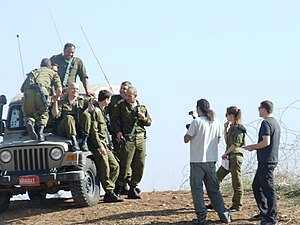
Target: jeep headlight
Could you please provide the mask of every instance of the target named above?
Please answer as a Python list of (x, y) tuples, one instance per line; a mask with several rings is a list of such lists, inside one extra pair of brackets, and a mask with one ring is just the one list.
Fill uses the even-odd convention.
[(56, 161), (60, 160), (62, 158), (63, 154), (62, 150), (60, 148), (56, 147), (52, 149), (51, 148), (50, 155), (51, 159), (55, 160)]
[(7, 150), (3, 150), (0, 154), (0, 160), (5, 163), (6, 163), (10, 162), (12, 158), (12, 154)]

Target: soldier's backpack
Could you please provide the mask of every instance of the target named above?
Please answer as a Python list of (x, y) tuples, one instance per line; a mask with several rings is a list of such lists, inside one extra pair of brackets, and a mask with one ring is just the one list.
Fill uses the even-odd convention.
[(27, 74), (25, 75), (27, 76), (21, 87), (21, 92), (24, 92), (26, 90), (31, 89), (35, 86), (36, 82), (36, 79), (38, 75), (39, 74), (37, 69), (34, 70)]

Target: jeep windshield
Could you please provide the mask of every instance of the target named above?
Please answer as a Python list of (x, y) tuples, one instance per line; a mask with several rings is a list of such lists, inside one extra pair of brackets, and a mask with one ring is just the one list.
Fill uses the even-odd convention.
[(23, 114), (22, 107), (21, 105), (13, 105), (15, 106), (11, 106), (9, 109), (7, 117), (6, 126), (8, 130), (21, 130), (25, 129), (24, 122), (24, 118)]

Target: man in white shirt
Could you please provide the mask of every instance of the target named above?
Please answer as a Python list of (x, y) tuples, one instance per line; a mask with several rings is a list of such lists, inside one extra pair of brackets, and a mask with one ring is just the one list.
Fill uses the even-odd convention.
[(198, 116), (192, 121), (186, 134), (184, 137), (184, 142), (186, 143), (190, 142), (190, 183), (195, 211), (197, 218), (192, 221), (193, 224), (203, 225), (207, 224), (206, 218), (207, 210), (204, 203), (203, 192), (203, 182), (204, 182), (208, 195), (214, 208), (217, 212), (221, 221), (227, 223), (231, 222), (230, 214), (226, 208), (225, 208), (223, 199), (219, 189), (219, 184), (216, 172), (215, 164), (218, 159), (218, 145), (221, 135), (221, 128), (219, 120), (216, 119), (214, 113), (210, 108), (209, 102), (205, 99), (199, 99), (196, 107)]

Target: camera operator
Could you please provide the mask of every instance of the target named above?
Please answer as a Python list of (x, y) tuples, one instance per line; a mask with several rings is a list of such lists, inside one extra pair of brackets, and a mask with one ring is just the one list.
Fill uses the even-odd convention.
[(205, 99), (201, 99), (197, 101), (196, 109), (198, 116), (192, 121), (186, 134), (184, 137), (184, 142), (186, 143), (190, 142), (190, 183), (194, 206), (197, 219), (192, 220), (193, 224), (200, 224), (202, 225), (207, 223), (206, 218), (207, 210), (204, 203), (203, 194), (203, 181), (205, 184), (207, 192), (214, 208), (217, 212), (221, 221), (227, 223), (231, 221), (230, 215), (227, 209), (225, 208), (223, 199), (219, 189), (219, 184), (216, 172), (215, 164), (218, 159), (218, 146), (221, 136), (221, 128), (219, 120), (216, 119), (214, 113), (210, 108), (209, 102)]

